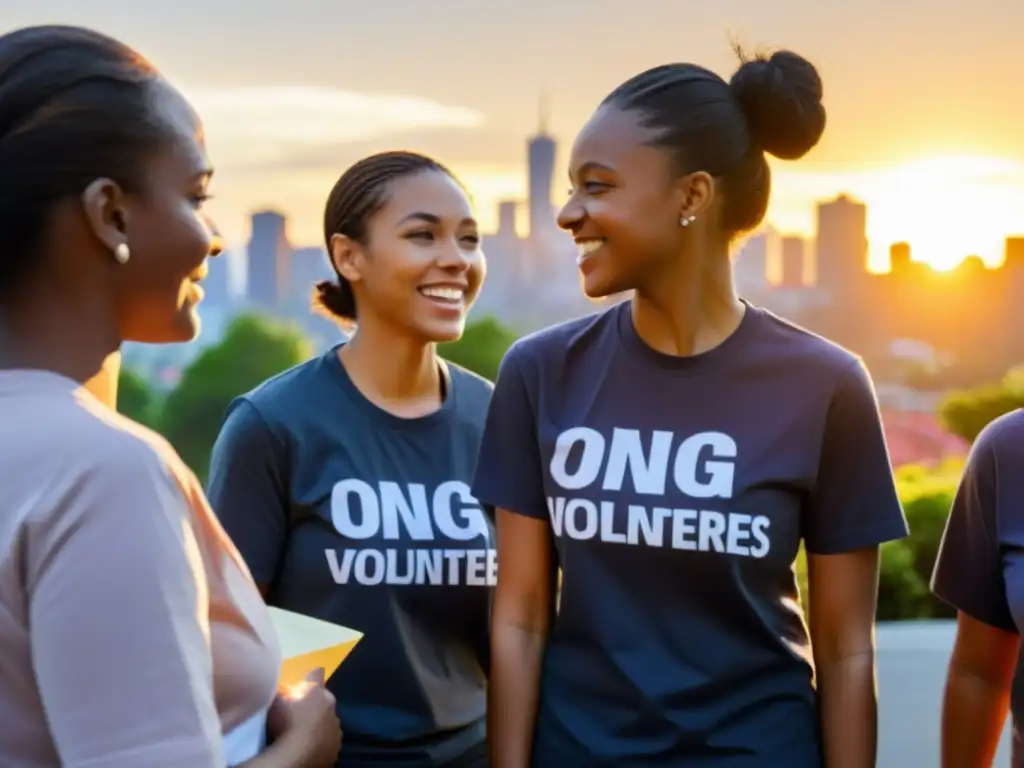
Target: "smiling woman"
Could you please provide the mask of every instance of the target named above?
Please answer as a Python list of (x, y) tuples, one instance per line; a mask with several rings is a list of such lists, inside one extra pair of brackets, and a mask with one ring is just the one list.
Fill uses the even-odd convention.
[(327, 684), (335, 693), (346, 736), (340, 765), (359, 766), (382, 763), (469, 768), (486, 765), (484, 714), (489, 665), (487, 624), (496, 568), (492, 515), (473, 500), (469, 486), (491, 391), (490, 383), (437, 357), (436, 343), (458, 339), (485, 274), (477, 223), (465, 191), (444, 166), (420, 154), (393, 151), (366, 158), (345, 171), (331, 192), (325, 210), (325, 236), (337, 278), (317, 285), (318, 302), (327, 313), (356, 329), (350, 340), (270, 381), (233, 403), (213, 452), (209, 493), (216, 510), (272, 605), (359, 629), (367, 636)]
[[(341, 177), (329, 196), (325, 214), (325, 237), (338, 282), (325, 281), (317, 285), (319, 304), (343, 321), (356, 321), (356, 293), (363, 295), (368, 311), (405, 315), (404, 320), (430, 342), (453, 341), (462, 333), (466, 312), (479, 291), (484, 273), (479, 231), (464, 189), (447, 168), (424, 156), (398, 152), (375, 155), (356, 164)], [(430, 269), (439, 252), (435, 246), (443, 236), (459, 244), (446, 262), (447, 270)], [(408, 301), (418, 293), (436, 305), (431, 313), (423, 314), (424, 305)], [(450, 262), (462, 260), (468, 256), (470, 260), (465, 270)], [(445, 317), (450, 327), (435, 327)]]
[[(318, 686), (294, 702), (275, 698), (281, 658), (275, 634), (256, 587), (223, 535), (195, 477), (164, 439), (115, 412), (119, 347), (126, 340), (160, 343), (189, 341), (198, 332), (199, 283), (219, 245), (203, 209), (210, 174), (199, 118), (191, 106), (140, 54), (118, 41), (83, 28), (47, 26), (22, 29), (0, 36), (0, 390), (0, 680), (0, 764), (6, 768), (101, 765), (111, 768), (224, 768), (226, 739), (245, 723), (255, 723), (253, 747), (228, 764), (250, 768), (323, 765), (337, 754), (340, 734), (331, 696)], [(273, 743), (259, 754), (263, 735)]]
[[(741, 61), (729, 81), (692, 62), (665, 63), (632, 77), (607, 96), (577, 136), (568, 162), (572, 190), (557, 219), (579, 244), (584, 291), (594, 299), (632, 290), (630, 300), (525, 337), (508, 350), (498, 375), (473, 485), (475, 497), (496, 508), (501, 571), (492, 614), (491, 732), (494, 768), (559, 768), (588, 765), (875, 766), (876, 717), (872, 651), (879, 543), (906, 535), (870, 377), (855, 355), (736, 297), (729, 254), (734, 239), (760, 225), (770, 198), (771, 174), (765, 155), (796, 160), (817, 145), (826, 125), (822, 80), (813, 64), (791, 51)], [(801, 544), (808, 554), (809, 625), (799, 606), (794, 563)], [(559, 571), (563, 581), (557, 613), (553, 586)]]

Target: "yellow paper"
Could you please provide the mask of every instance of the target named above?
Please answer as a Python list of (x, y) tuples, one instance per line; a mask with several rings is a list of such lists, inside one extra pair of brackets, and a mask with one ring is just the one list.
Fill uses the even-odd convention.
[(286, 690), (301, 684), (314, 670), (323, 669), (325, 679), (330, 678), (362, 637), (362, 633), (352, 629), (274, 607), (268, 607), (281, 649), (283, 660), (279, 685)]

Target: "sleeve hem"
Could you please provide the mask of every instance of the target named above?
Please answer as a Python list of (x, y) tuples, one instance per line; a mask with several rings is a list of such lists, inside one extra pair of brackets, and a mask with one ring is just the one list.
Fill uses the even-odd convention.
[(931, 590), (934, 596), (951, 607), (977, 621), (989, 626), (1008, 632), (1019, 634), (1019, 630), (1012, 618), (1002, 617), (997, 617), (991, 613), (984, 610), (979, 610), (975, 605), (969, 605), (970, 600), (961, 595), (954, 594), (954, 591), (939, 587), (933, 582)]
[(523, 516), (539, 520), (549, 521), (550, 517), (546, 503), (528, 502), (522, 499), (511, 499), (497, 500), (485, 494), (476, 498), (481, 504), (490, 506), (496, 509), (502, 509)]
[(904, 519), (898, 522), (888, 522), (881, 524), (832, 535), (821, 541), (812, 543), (805, 540), (805, 549), (809, 554), (822, 555), (842, 554), (906, 538), (909, 534), (909, 529)]

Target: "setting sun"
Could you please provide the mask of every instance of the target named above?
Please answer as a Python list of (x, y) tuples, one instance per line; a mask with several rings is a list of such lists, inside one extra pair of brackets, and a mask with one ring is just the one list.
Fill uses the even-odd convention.
[(899, 164), (856, 164), (855, 168), (828, 170), (805, 170), (797, 164), (773, 163), (773, 197), (767, 220), (780, 231), (814, 238), (815, 203), (845, 193), (867, 205), (867, 234), (869, 242), (869, 268), (877, 273), (889, 270), (889, 248), (895, 242), (910, 242), (913, 258), (938, 270), (951, 270), (969, 256), (978, 256), (990, 267), (1002, 263), (1005, 237), (1024, 233), (1024, 164), (996, 157), (944, 154)]
[(941, 157), (906, 164), (887, 171), (879, 171), (872, 190), (864, 190), (862, 199), (868, 206), (868, 236), (872, 246), (873, 263), (881, 256), (887, 261), (886, 251), (891, 243), (901, 241), (910, 242), (914, 260), (926, 262), (939, 271), (954, 268), (967, 256), (978, 255), (990, 266), (1001, 264), (1005, 237), (1018, 231), (1024, 211), (1024, 170), (1018, 164), (994, 158), (972, 157)]

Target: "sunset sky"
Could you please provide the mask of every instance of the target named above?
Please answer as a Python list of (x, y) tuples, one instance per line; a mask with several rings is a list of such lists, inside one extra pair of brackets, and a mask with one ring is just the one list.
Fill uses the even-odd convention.
[(152, 58), (193, 100), (206, 119), (210, 153), (218, 170), (211, 209), (228, 238), (241, 245), (247, 237), (247, 212), (256, 207), (275, 207), (290, 215), (290, 238), (297, 244), (319, 244), (323, 199), (345, 165), (374, 150), (402, 147), (433, 153), (452, 167), (472, 188), (485, 229), (493, 227), (498, 199), (524, 196), (526, 136), (536, 129), (538, 95), (546, 88), (552, 99), (552, 129), (561, 143), (555, 201), (563, 197), (563, 170), (572, 138), (601, 98), (622, 80), (651, 65), (678, 60), (699, 62), (728, 77), (735, 65), (729, 45), (730, 35), (751, 46), (789, 47), (815, 61), (823, 75), (830, 123), (820, 147), (801, 162), (776, 164), (775, 193), (768, 220), (783, 232), (810, 235), (815, 201), (846, 191), (868, 203), (873, 268), (885, 268), (889, 243), (909, 239), (917, 257), (945, 267), (972, 253), (998, 264), (1005, 234), (1024, 233), (1024, 93), (1016, 74), (1024, 70), (1024, 4), (1016, 0), (906, 0), (896, 5), (880, 0), (838, 4), (811, 0), (633, 0), (627, 4), (605, 0), (377, 0), (247, 0), (245, 4), (227, 0), (187, 0), (143, 6), (130, 0), (36, 0), (3, 4), (7, 26), (56, 22), (85, 24), (118, 36)]

